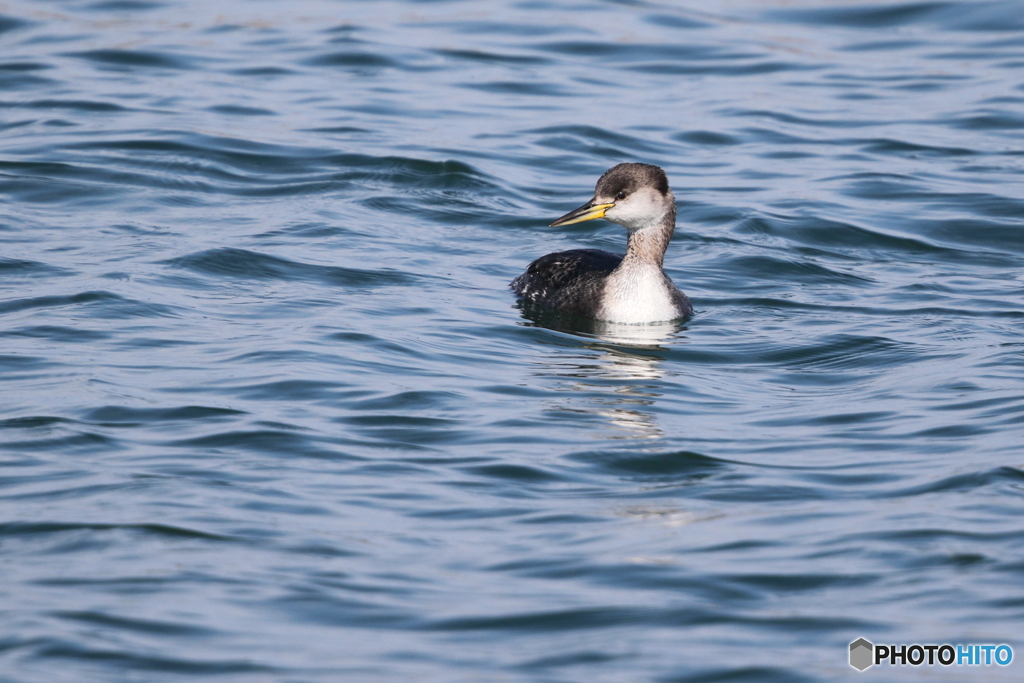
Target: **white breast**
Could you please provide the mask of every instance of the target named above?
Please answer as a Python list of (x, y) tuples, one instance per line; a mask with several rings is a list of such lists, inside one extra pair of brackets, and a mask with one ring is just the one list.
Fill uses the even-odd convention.
[(600, 320), (619, 323), (638, 324), (660, 322), (673, 320), (679, 316), (666, 283), (662, 270), (655, 265), (638, 265), (634, 267), (621, 267), (611, 274), (605, 284), (602, 303), (597, 316)]

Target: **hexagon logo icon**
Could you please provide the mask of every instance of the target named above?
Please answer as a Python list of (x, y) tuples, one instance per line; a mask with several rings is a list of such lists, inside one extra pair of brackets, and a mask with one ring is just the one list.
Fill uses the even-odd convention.
[(873, 644), (862, 637), (850, 643), (849, 664), (856, 669), (860, 671), (864, 671), (873, 664)]

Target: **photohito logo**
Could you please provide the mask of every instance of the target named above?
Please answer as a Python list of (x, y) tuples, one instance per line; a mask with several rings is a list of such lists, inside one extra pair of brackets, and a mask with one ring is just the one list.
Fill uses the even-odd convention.
[(849, 665), (862, 672), (871, 666), (887, 661), (890, 666), (901, 665), (926, 665), (989, 666), (994, 665), (1005, 666), (1010, 664), (1013, 658), (1012, 648), (1008, 645), (979, 644), (875, 645), (862, 637), (849, 644)]

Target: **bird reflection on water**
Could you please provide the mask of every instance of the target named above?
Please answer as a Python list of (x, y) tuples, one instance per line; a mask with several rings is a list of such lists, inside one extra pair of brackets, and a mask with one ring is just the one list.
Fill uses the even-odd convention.
[(590, 414), (602, 417), (614, 430), (606, 434), (606, 438), (615, 440), (628, 439), (654, 440), (664, 438), (665, 434), (657, 424), (656, 414), (652, 409), (663, 393), (664, 366), (668, 350), (663, 344), (680, 338), (685, 325), (679, 321), (642, 325), (611, 323), (558, 312), (543, 306), (534, 306), (522, 301), (520, 305), (523, 316), (529, 319), (521, 325), (546, 329), (571, 336), (571, 344), (582, 352), (558, 354), (536, 364), (538, 376), (561, 376), (569, 393), (549, 406), (548, 410)]

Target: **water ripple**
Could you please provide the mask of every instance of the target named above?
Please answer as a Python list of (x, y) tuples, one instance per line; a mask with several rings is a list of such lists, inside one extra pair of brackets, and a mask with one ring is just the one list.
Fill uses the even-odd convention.
[(408, 284), (417, 278), (401, 272), (381, 270), (375, 271), (298, 263), (290, 260), (236, 248), (219, 248), (188, 255), (165, 261), (168, 265), (218, 277), (298, 280), (314, 280), (334, 286), (365, 287)]

